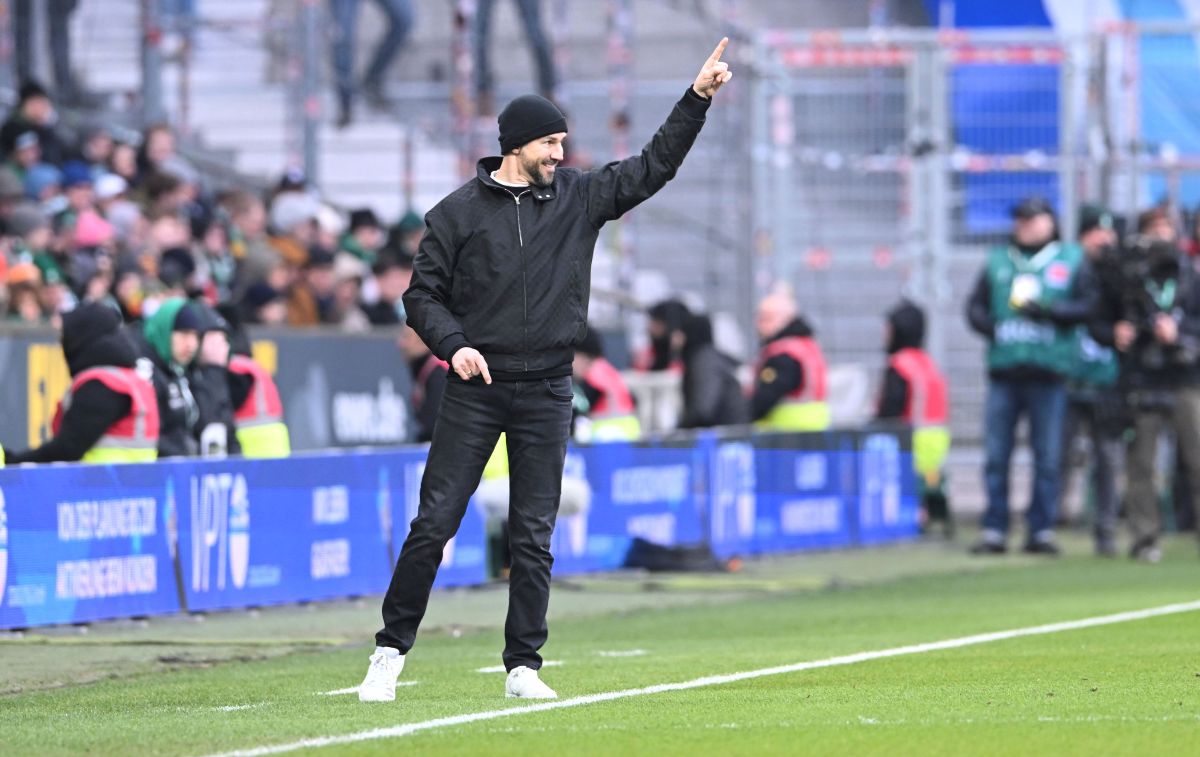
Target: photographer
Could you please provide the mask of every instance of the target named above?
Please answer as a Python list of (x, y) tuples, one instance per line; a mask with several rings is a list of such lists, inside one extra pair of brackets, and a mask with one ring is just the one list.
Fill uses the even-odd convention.
[(1096, 319), (1090, 327), (1092, 337), (1102, 344), (1115, 347), (1120, 354), (1120, 389), (1125, 393), (1131, 413), (1133, 434), (1127, 449), (1127, 513), (1133, 540), (1130, 557), (1152, 563), (1162, 559), (1158, 543), (1161, 528), (1154, 474), (1158, 438), (1171, 423), (1195, 491), (1200, 483), (1200, 277), (1173, 243), (1140, 233), (1128, 240), (1122, 249), (1111, 248), (1096, 265), (1102, 291)]

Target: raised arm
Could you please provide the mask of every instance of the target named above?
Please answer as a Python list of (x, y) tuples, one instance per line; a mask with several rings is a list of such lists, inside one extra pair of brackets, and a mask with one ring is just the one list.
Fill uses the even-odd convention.
[(693, 84), (678, 102), (666, 120), (640, 154), (608, 164), (587, 174), (587, 206), (589, 219), (596, 228), (619, 217), (657, 192), (675, 175), (699, 133), (712, 97), (733, 76), (726, 63), (720, 59), (728, 43), (728, 38), (723, 38), (703, 65)]

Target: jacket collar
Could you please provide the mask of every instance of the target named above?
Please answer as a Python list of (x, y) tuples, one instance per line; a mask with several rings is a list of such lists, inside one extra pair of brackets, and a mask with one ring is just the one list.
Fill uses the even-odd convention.
[[(477, 179), (484, 185), (498, 191), (511, 192), (510, 188), (498, 183), (491, 177), (491, 173), (500, 168), (503, 159), (499, 156), (491, 156), (480, 159), (477, 164)], [(531, 195), (537, 200), (544, 202), (556, 198), (555, 183), (545, 188), (530, 186)]]

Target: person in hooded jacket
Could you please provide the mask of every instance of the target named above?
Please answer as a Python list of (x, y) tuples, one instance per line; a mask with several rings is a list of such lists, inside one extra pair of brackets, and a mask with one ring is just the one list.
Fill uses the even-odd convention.
[(764, 431), (824, 431), (830, 426), (830, 413), (827, 401), (827, 369), (823, 354), (810, 325), (799, 313), (795, 301), (788, 292), (775, 292), (760, 302), (756, 325), (762, 344), (751, 402), (751, 419)]
[[(197, 405), (198, 421), (195, 430), (200, 453), (204, 457), (221, 457), (242, 452), (235, 426), (234, 376), (230, 370), (231, 347), (229, 334), (230, 326), (223, 316), (206, 303), (194, 300), (188, 307), (194, 308), (200, 319), (200, 346), (196, 358), (187, 370), (187, 378)], [(235, 380), (239, 389), (244, 389), (245, 381), (239, 377)]]
[(903, 300), (887, 315), (887, 344), (888, 364), (880, 395), (876, 419), (901, 421), (912, 428), (913, 459), (921, 489), (922, 516), (925, 526), (935, 520), (943, 523), (948, 535), (952, 530), (944, 484), (944, 463), (949, 450), (951, 438), (948, 426), (948, 395), (945, 377), (930, 355), (923, 348), (925, 333), (925, 313), (909, 300)]
[(130, 333), (143, 358), (149, 361), (153, 369), (152, 378), (158, 403), (161, 424), (158, 451), (159, 457), (196, 456), (200, 450), (196, 431), (200, 418), (200, 412), (187, 373), (199, 350), (202, 321), (196, 310), (184, 298), (171, 298), (164, 301), (140, 328), (133, 328)]
[(682, 352), (683, 368), (682, 390), (683, 408), (679, 428), (687, 429), (744, 424), (749, 421), (746, 401), (736, 374), (736, 361), (717, 350), (714, 344), (712, 322), (706, 314), (692, 314), (685, 319), (682, 326), (683, 342)]
[(102, 463), (151, 461), (155, 459), (159, 424), (158, 409), (150, 381), (136, 370), (138, 357), (135, 347), (122, 330), (120, 313), (96, 302), (82, 305), (64, 316), (62, 346), (73, 381), (56, 417), (54, 437), (39, 447), (22, 452), (7, 452), (9, 464), (86, 461)]
[(647, 326), (650, 342), (646, 350), (635, 358), (635, 369), (646, 371), (682, 371), (682, 363), (679, 353), (682, 336), (681, 331), (683, 323), (690, 315), (690, 311), (684, 303), (675, 299), (667, 299), (652, 306), (646, 311), (649, 319)]

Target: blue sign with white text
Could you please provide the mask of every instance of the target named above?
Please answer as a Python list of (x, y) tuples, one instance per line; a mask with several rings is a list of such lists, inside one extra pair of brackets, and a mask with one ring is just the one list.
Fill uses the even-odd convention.
[(385, 589), (391, 573), (388, 551), (388, 513), (378, 506), (381, 499), (391, 499), (391, 491), (380, 491), (380, 470), (397, 455), (360, 453), (274, 460), (201, 462), (175, 467), (170, 477), (179, 514), (179, 555), (188, 610), (206, 610), (378, 593)]
[(175, 612), (179, 608), (160, 471), (153, 465), (126, 465), (119, 468), (92, 466), (19, 467), (0, 470), (0, 628), (16, 628)]

